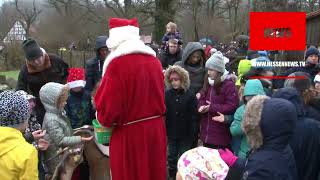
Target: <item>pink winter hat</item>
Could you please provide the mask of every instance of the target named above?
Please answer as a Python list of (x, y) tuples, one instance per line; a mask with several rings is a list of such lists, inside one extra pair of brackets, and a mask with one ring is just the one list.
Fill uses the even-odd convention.
[(202, 180), (206, 179), (223, 180), (225, 179), (228, 173), (229, 169), (228, 165), (222, 160), (218, 151), (219, 150), (202, 147), (197, 147), (186, 152), (181, 156), (178, 162), (178, 172), (183, 180), (187, 180), (191, 179), (196, 180)]

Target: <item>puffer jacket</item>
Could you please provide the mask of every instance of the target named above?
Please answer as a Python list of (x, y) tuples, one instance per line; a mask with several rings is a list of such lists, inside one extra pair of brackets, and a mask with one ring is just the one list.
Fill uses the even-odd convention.
[(21, 180), (38, 179), (38, 155), (37, 151), (31, 144), (27, 143), (19, 130), (13, 128), (7, 127), (0, 127), (0, 180), (12, 180), (17, 179)]
[[(247, 152), (249, 151), (249, 147), (247, 141), (247, 139), (241, 127), (241, 122), (242, 124), (243, 117), (245, 110), (245, 104), (242, 104), (236, 111), (234, 115), (234, 119), (232, 123), (231, 122), (230, 130), (232, 137), (235, 138), (240, 137), (241, 141), (240, 144), (240, 148), (238, 152), (236, 152), (237, 156), (241, 158), (246, 158)], [(255, 79), (253, 79), (247, 81), (245, 86), (244, 89), (244, 97), (246, 96), (265, 95), (265, 93), (262, 85), (260, 81)]]
[(293, 136), (291, 139), (290, 143), (296, 162), (297, 169), (299, 178), (299, 180), (309, 180), (314, 179), (316, 180), (320, 171), (320, 154), (318, 153), (320, 150), (320, 123), (314, 119), (306, 118), (304, 106), (302, 98), (297, 90), (293, 88), (282, 88), (274, 93), (273, 97), (285, 99), (293, 103), (297, 111), (298, 118), (296, 122), (296, 127), (295, 127)]
[(202, 94), (198, 104), (198, 108), (204, 105), (207, 105), (207, 101), (211, 102), (208, 113), (201, 115), (200, 130), (200, 139), (205, 143), (214, 145), (219, 146), (229, 146), (231, 142), (231, 135), (229, 130), (229, 126), (227, 123), (223, 123), (217, 122), (212, 120), (212, 117), (217, 116), (219, 112), (226, 115), (232, 115), (235, 111), (239, 104), (239, 100), (236, 87), (234, 82), (230, 79), (225, 79), (222, 83), (220, 95), (216, 92), (213, 86), (208, 87), (204, 94)]
[(296, 165), (292, 150), (289, 144), (291, 137), (292, 137), (297, 119), (297, 113), (293, 104), (286, 100), (277, 98), (262, 98), (262, 96), (256, 96), (254, 99), (250, 100), (246, 106), (243, 126), (247, 136), (249, 145), (252, 149), (246, 160), (239, 158), (231, 168), (241, 169), (242, 173), (242, 180), (298, 180), (297, 176)]
[[(165, 94), (166, 112), (166, 124), (167, 136), (171, 139), (177, 139), (179, 140), (184, 139), (188, 139), (196, 137), (199, 128), (198, 126), (199, 116), (197, 110), (197, 101), (195, 95), (189, 90), (190, 82), (188, 72), (182, 68), (178, 66), (170, 66), (167, 70), (165, 75), (165, 79), (166, 85), (168, 89)], [(177, 73), (181, 79), (182, 89), (173, 89), (169, 79), (170, 74), (174, 72)]]
[[(54, 83), (50, 82), (43, 86), (40, 91), (40, 98), (46, 110), (46, 113), (44, 119), (43, 126), (42, 128), (47, 131), (45, 138), (49, 141), (50, 145), (47, 150), (44, 154), (46, 160), (47, 160), (55, 156), (59, 148), (63, 148), (69, 146), (73, 146), (81, 143), (81, 136), (72, 136), (73, 132), (69, 119), (64, 115), (64, 111), (57, 109), (57, 102), (64, 88), (64, 85), (58, 83)], [(51, 173), (52, 175), (59, 161), (59, 157), (55, 157), (47, 163), (50, 175)]]

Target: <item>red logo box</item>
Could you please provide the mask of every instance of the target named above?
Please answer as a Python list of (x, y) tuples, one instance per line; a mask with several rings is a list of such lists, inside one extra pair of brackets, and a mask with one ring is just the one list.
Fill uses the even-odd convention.
[(304, 50), (306, 45), (306, 13), (302, 12), (250, 12), (250, 49), (253, 50)]

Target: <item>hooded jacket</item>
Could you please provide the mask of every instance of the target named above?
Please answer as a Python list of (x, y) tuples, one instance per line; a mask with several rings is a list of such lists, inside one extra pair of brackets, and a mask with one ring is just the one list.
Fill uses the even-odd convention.
[(99, 50), (102, 48), (107, 47), (106, 42), (108, 38), (107, 36), (98, 36), (96, 40), (95, 50), (96, 52), (96, 57), (92, 58), (88, 60), (87, 61), (85, 65), (85, 74), (86, 84), (85, 89), (90, 92), (93, 90), (97, 83), (101, 79), (103, 70), (104, 59), (101, 59), (100, 55), (99, 57)]
[(16, 129), (8, 127), (0, 127), (0, 180), (10, 180), (17, 179), (22, 180), (31, 179), (38, 179), (38, 155), (37, 151), (31, 144), (27, 143), (23, 137), (21, 132)]
[[(182, 67), (188, 71), (190, 80), (190, 90), (195, 94), (199, 92), (203, 86), (206, 72), (205, 68), (205, 64), (204, 59), (205, 61), (205, 54), (202, 45), (198, 42), (189, 42), (185, 48), (182, 55), (182, 60), (175, 63), (175, 65), (178, 65)], [(189, 66), (187, 62), (189, 58), (195, 51), (200, 51), (202, 54), (202, 60), (199, 64), (199, 65), (195, 67)]]
[[(165, 82), (168, 89), (165, 94), (166, 112), (166, 124), (167, 136), (172, 139), (177, 139), (194, 138), (198, 128), (197, 125), (199, 120), (197, 110), (197, 102), (196, 98), (193, 94), (189, 89), (190, 83), (188, 72), (182, 68), (178, 66), (170, 66), (167, 70), (165, 74)], [(174, 72), (177, 73), (181, 80), (182, 85), (182, 89), (177, 90), (173, 89), (169, 79), (170, 75)]]
[(238, 78), (236, 84), (238, 86), (242, 85), (241, 84), (240, 82), (243, 75), (247, 73), (251, 68), (251, 61), (249, 60), (243, 59), (245, 60), (241, 60), (239, 63), (238, 68)]
[(318, 175), (320, 171), (320, 154), (318, 153), (320, 150), (320, 123), (312, 119), (305, 117), (305, 113), (303, 101), (299, 93), (296, 89), (292, 88), (283, 88), (278, 90), (278, 91), (274, 93), (273, 97), (286, 99), (291, 102), (295, 106), (297, 113), (298, 118), (296, 122), (296, 127), (295, 127), (293, 136), (291, 139), (290, 143), (296, 162), (297, 169), (299, 180), (306, 180), (317, 179)]
[[(230, 128), (231, 136), (232, 134), (233, 138), (240, 137), (241, 140), (239, 152), (235, 153), (238, 154), (236, 155), (242, 158), (246, 158), (247, 153), (249, 150), (247, 139), (241, 128), (241, 124), (243, 119), (243, 117), (245, 110), (245, 104), (243, 104), (237, 109), (234, 115), (234, 120), (231, 125)], [(251, 80), (248, 80), (244, 88), (244, 97), (246, 96), (265, 95), (265, 93), (262, 85), (260, 81), (255, 79)]]
[(233, 166), (237, 168), (244, 167), (243, 171), (242, 180), (297, 180), (297, 175), (295, 161), (292, 151), (289, 145), (289, 142), (292, 136), (297, 118), (297, 113), (293, 104), (286, 100), (277, 98), (270, 99), (265, 96), (257, 96), (249, 101), (246, 107), (243, 124), (242, 125), (245, 133), (246, 133), (252, 152), (250, 153), (246, 162), (239, 158)]
[[(44, 119), (43, 125), (42, 129), (46, 130), (46, 134), (45, 138), (49, 141), (50, 145), (48, 149), (44, 152), (46, 161), (47, 160), (53, 157), (58, 152), (59, 148), (63, 148), (69, 146), (73, 146), (81, 143), (81, 136), (72, 136), (73, 132), (69, 119), (64, 115), (64, 111), (57, 109), (58, 100), (64, 90), (64, 85), (58, 83), (54, 83), (50, 82), (43, 86), (40, 91), (40, 98), (46, 110), (46, 113)], [(49, 173), (54, 173), (55, 168), (59, 161), (59, 157), (55, 157), (47, 163), (48, 165)]]
[(215, 90), (213, 86), (209, 86), (206, 91), (202, 94), (198, 104), (198, 108), (204, 105), (208, 105), (207, 102), (211, 102), (208, 113), (201, 115), (200, 137), (203, 142), (209, 144), (219, 146), (229, 146), (231, 142), (231, 136), (228, 124), (224, 123), (217, 122), (212, 120), (212, 117), (217, 116), (217, 111), (225, 115), (232, 115), (235, 111), (239, 104), (239, 100), (236, 87), (234, 82), (230, 79), (222, 80), (221, 92), (218, 94)]

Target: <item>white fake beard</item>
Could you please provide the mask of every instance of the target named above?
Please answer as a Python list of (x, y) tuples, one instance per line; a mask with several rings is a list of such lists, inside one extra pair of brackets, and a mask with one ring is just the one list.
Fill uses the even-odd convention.
[(209, 77), (208, 78), (208, 82), (210, 86), (213, 86), (214, 84), (214, 80)]

